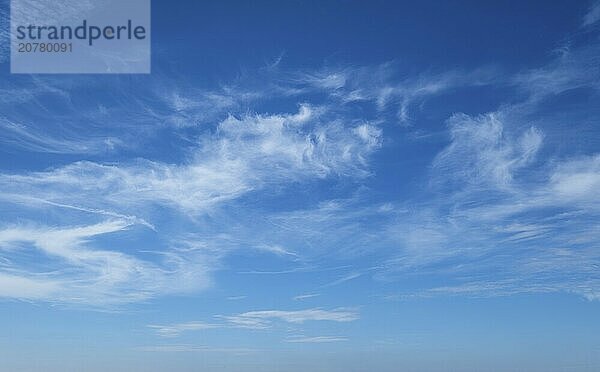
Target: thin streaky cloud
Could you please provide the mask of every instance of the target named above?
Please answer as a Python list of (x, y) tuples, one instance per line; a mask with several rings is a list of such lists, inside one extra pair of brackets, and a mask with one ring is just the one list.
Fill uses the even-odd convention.
[(320, 294), (318, 293), (309, 293), (311, 294), (306, 294), (294, 296), (293, 299), (293, 300), (297, 301), (304, 300), (320, 296)]
[(300, 336), (296, 336), (285, 339), (285, 342), (290, 343), (324, 343), (339, 342), (343, 342), (348, 341), (348, 338), (340, 336), (316, 336), (308, 337)]
[(198, 331), (215, 328), (219, 326), (215, 324), (194, 321), (192, 322), (181, 323), (170, 325), (148, 325), (148, 327), (154, 330), (159, 336), (164, 337), (176, 337), (181, 335), (182, 333), (190, 331)]

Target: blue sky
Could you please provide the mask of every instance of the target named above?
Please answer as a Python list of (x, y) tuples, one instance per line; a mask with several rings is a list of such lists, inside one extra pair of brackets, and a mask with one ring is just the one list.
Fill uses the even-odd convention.
[(338, 1), (234, 2), (154, 1), (152, 5), (152, 75), (10, 75), (7, 50), (8, 4), (0, 1), (0, 359), (5, 370), (46, 371), (84, 370), (323, 371), (596, 371), (600, 369), (600, 128), (600, 2), (436, 2)]

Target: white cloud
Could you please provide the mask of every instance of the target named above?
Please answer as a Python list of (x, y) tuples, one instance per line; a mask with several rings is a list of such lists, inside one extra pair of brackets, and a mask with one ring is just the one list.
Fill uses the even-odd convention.
[(540, 103), (545, 99), (550, 98), (573, 89), (582, 88), (599, 88), (600, 67), (597, 62), (600, 47), (595, 42), (585, 46), (577, 48), (563, 47), (559, 56), (550, 62), (538, 68), (527, 70), (515, 75), (511, 82), (525, 94), (525, 101), (502, 108), (506, 111), (522, 110), (523, 111), (536, 112), (536, 105)]
[(566, 142), (565, 133), (589, 133), (590, 127), (581, 123), (591, 119), (581, 117), (581, 108), (561, 107), (559, 114), (554, 112), (559, 95), (579, 90), (597, 92), (600, 73), (597, 65), (598, 45), (593, 44), (583, 47), (565, 48), (557, 58), (542, 67), (524, 72), (510, 80), (519, 90), (520, 96), (510, 104), (503, 105), (495, 112), (479, 115), (455, 114), (448, 121), (450, 142), (433, 160), (430, 176), (430, 188), (419, 194), (419, 199), (395, 203), (391, 213), (397, 217), (385, 225), (383, 235), (396, 250), (396, 257), (384, 264), (374, 277), (392, 280), (407, 275), (424, 275), (432, 284), (414, 292), (416, 296), (452, 295), (471, 296), (498, 296), (525, 293), (563, 292), (576, 294), (589, 299), (597, 299), (600, 288), (595, 272), (600, 262), (597, 243), (600, 236), (596, 223), (600, 218), (597, 191), (600, 187), (600, 157), (592, 146), (586, 146), (590, 139)]
[(43, 300), (58, 295), (61, 289), (61, 283), (54, 280), (45, 278), (40, 274), (37, 279), (34, 277), (30, 278), (22, 276), (0, 273), (0, 297), (15, 298), (29, 300)]
[(426, 296), (444, 294), (478, 296), (493, 296), (537, 292), (562, 292), (575, 293), (590, 299), (597, 298), (600, 286), (593, 273), (600, 262), (597, 243), (598, 231), (593, 222), (600, 218), (596, 191), (600, 186), (600, 158), (597, 154), (565, 159), (555, 159), (545, 164), (535, 164), (534, 157), (540, 148), (543, 135), (539, 129), (513, 129), (507, 133), (505, 123), (498, 116), (487, 115), (474, 118), (460, 114), (450, 121), (451, 142), (436, 158), (432, 169), (433, 183), (450, 180), (456, 181), (448, 188), (433, 188), (427, 201), (407, 206), (408, 212), (399, 212), (399, 218), (388, 226), (388, 232), (399, 245), (399, 254), (385, 266), (385, 270), (418, 273), (438, 278), (445, 284), (417, 293)]
[(238, 300), (242, 300), (248, 297), (244, 295), (240, 295), (238, 296), (231, 296), (227, 297), (227, 300), (236, 301)]
[(428, 99), (460, 87), (479, 86), (491, 84), (498, 79), (498, 72), (489, 68), (479, 69), (467, 72), (461, 71), (450, 71), (439, 73), (432, 73), (413, 75), (409, 77), (398, 77), (396, 67), (392, 62), (373, 67), (328, 69), (317, 73), (309, 73), (297, 79), (328, 92), (332, 97), (339, 100), (343, 104), (351, 104), (362, 101), (374, 104), (380, 113), (390, 109), (395, 112), (396, 119), (402, 124), (407, 124), (411, 119), (410, 112), (412, 108)]
[[(154, 330), (156, 334), (162, 337), (179, 337), (183, 332), (199, 331), (217, 328), (231, 328), (254, 329), (258, 330), (265, 329), (271, 329), (275, 321), (294, 324), (300, 324), (311, 321), (350, 322), (357, 320), (359, 316), (358, 312), (352, 309), (342, 308), (327, 310), (316, 308), (293, 311), (274, 310), (252, 311), (234, 315), (218, 315), (214, 317), (220, 321), (208, 323), (201, 321), (194, 321), (165, 325), (148, 325), (148, 327)], [(291, 341), (289, 342), (311, 342), (311, 341)]]
[(256, 248), (260, 251), (262, 251), (274, 254), (280, 256), (288, 256), (297, 257), (299, 256), (295, 253), (288, 250), (287, 250), (279, 245), (270, 245), (262, 244), (264, 245), (260, 245)]
[[(96, 224), (62, 228), (33, 226), (29, 227), (8, 227), (0, 230), (0, 250), (12, 254), (23, 252), (36, 261), (12, 261), (2, 269), (8, 274), (1, 273), (0, 279), (6, 284), (13, 285), (0, 292), (0, 296), (24, 299), (35, 299), (53, 302), (98, 306), (108, 306), (140, 301), (159, 295), (170, 293), (177, 293), (206, 288), (209, 283), (208, 275), (211, 270), (211, 259), (201, 254), (186, 253), (185, 256), (175, 250), (165, 251), (163, 260), (159, 263), (150, 262), (119, 251), (94, 248), (92, 242), (98, 237), (122, 232), (133, 225), (123, 220), (113, 220)], [(38, 265), (45, 269), (36, 271)]]
[(320, 296), (320, 294), (316, 293), (312, 293), (310, 294), (306, 294), (294, 296), (293, 299), (294, 300), (298, 301), (299, 300), (303, 300)]
[(196, 213), (208, 210), (216, 204), (231, 200), (253, 190), (262, 188), (268, 182), (278, 181), (282, 182), (325, 177), (332, 174), (361, 177), (367, 175), (366, 164), (367, 158), (379, 145), (381, 132), (372, 127), (362, 126), (353, 131), (336, 122), (320, 124), (307, 107), (302, 107), (297, 114), (264, 116), (252, 115), (239, 118), (229, 117), (220, 124), (216, 133), (204, 137), (190, 162), (181, 166), (145, 160), (140, 160), (124, 165), (106, 165), (90, 162), (77, 162), (54, 170), (18, 175), (0, 174), (0, 184), (5, 192), (4, 198), (17, 197), (24, 195), (54, 203), (76, 205), (80, 207), (112, 210), (136, 207), (157, 203), (175, 207), (190, 213)]
[(348, 274), (334, 281), (323, 286), (324, 287), (336, 286), (337, 285), (353, 280), (362, 276), (362, 273), (357, 272), (353, 272), (353, 273)]
[(311, 337), (298, 336), (294, 337), (286, 338), (285, 342), (292, 343), (320, 343), (339, 342), (348, 341), (348, 338), (340, 336), (315, 336)]
[(148, 325), (149, 328), (154, 329), (159, 336), (164, 337), (176, 337), (180, 335), (184, 332), (191, 331), (196, 331), (210, 329), (218, 327), (218, 325), (196, 321), (192, 321), (194, 322), (189, 322), (170, 325)]
[(0, 141), (7, 146), (18, 147), (34, 152), (66, 154), (98, 153), (112, 151), (117, 146), (121, 146), (122, 142), (119, 138), (113, 137), (107, 137), (100, 139), (64, 138), (56, 137), (41, 128), (29, 126), (25, 123), (11, 121), (11, 120), (0, 116), (0, 128), (4, 131)]
[(273, 320), (278, 320), (290, 323), (303, 323), (307, 321), (321, 321), (348, 322), (356, 320), (360, 317), (355, 310), (340, 308), (332, 310), (325, 310), (317, 308), (312, 309), (293, 311), (272, 310), (258, 311), (251, 311), (232, 316), (228, 316), (223, 318), (236, 325), (243, 324), (254, 324), (254, 322), (263, 326), (267, 325)]
[[(185, 139), (191, 144), (184, 159), (175, 163), (140, 158), (113, 163), (79, 161), (45, 170), (0, 174), (1, 202), (10, 205), (35, 219), (35, 213), (57, 212), (54, 227), (23, 223), (4, 228), (5, 244), (13, 246), (32, 245), (27, 255), (48, 254), (63, 262), (65, 267), (52, 262), (55, 277), (39, 276), (35, 270), (25, 270), (17, 275), (32, 287), (44, 281), (52, 284), (53, 290), (35, 290), (36, 297), (50, 301), (94, 304), (136, 302), (175, 291), (200, 290), (209, 284), (208, 274), (221, 256), (233, 247), (243, 246), (239, 238), (225, 238), (223, 233), (208, 233), (191, 238), (212, 251), (214, 258), (208, 259), (196, 250), (192, 254), (169, 247), (138, 247), (127, 252), (97, 248), (96, 243), (107, 234), (120, 232), (134, 225), (144, 225), (172, 245), (176, 245), (180, 237), (164, 231), (154, 221), (157, 209), (174, 214), (179, 224), (198, 228), (198, 219), (251, 193), (299, 182), (310, 182), (328, 177), (359, 179), (371, 175), (368, 162), (370, 155), (382, 145), (382, 129), (363, 120), (347, 120), (347, 115), (331, 107), (300, 104), (296, 112), (276, 114), (254, 114), (247, 111), (239, 115), (230, 115)], [(110, 138), (97, 133), (127, 133), (135, 137), (145, 131), (132, 122), (168, 122), (177, 133), (214, 119), (227, 110), (271, 93), (226, 87), (212, 92), (159, 85), (157, 92), (166, 109), (149, 97), (132, 98), (127, 91), (119, 92), (115, 105), (74, 109), (72, 93), (59, 81), (31, 78), (30, 88), (0, 90), (0, 101), (5, 108), (0, 123), (10, 129), (0, 141), (28, 151), (67, 153), (101, 153)], [(61, 131), (47, 133), (47, 126), (40, 126), (37, 120), (27, 120), (16, 104), (36, 101), (49, 94), (56, 98), (61, 112), (68, 114)], [(252, 239), (256, 242), (248, 245), (279, 255), (299, 257), (295, 250), (263, 239)], [(80, 122), (84, 122), (94, 133), (82, 139)], [(113, 219), (104, 223), (87, 222), (98, 216)], [(141, 251), (150, 252), (161, 259), (140, 258)], [(85, 218), (79, 227), (73, 227), (73, 220)], [(123, 144), (128, 147), (129, 137), (123, 136)], [(18, 267), (27, 269), (26, 262)], [(95, 233), (91, 230), (108, 228)], [(122, 102), (131, 102), (130, 108)]]
[(595, 155), (572, 160), (559, 163), (550, 176), (550, 192), (555, 194), (556, 199), (562, 199), (566, 202), (581, 201), (588, 203), (588, 206), (598, 206), (598, 201), (597, 194), (600, 189), (600, 154)]
[(439, 182), (446, 182), (446, 180), (454, 180), (474, 185), (491, 185), (502, 188), (510, 187), (514, 173), (530, 163), (541, 146), (543, 137), (540, 131), (532, 127), (514, 139), (505, 133), (505, 128), (500, 118), (493, 114), (484, 115), (475, 118), (462, 114), (456, 114), (448, 122), (451, 138), (451, 144), (439, 154), (434, 161), (433, 168), (440, 172)]
[(270, 323), (264, 319), (258, 318), (238, 316), (233, 315), (229, 316), (221, 315), (223, 316), (217, 316), (217, 318), (224, 320), (229, 326), (237, 328), (258, 329), (265, 329), (270, 328)]

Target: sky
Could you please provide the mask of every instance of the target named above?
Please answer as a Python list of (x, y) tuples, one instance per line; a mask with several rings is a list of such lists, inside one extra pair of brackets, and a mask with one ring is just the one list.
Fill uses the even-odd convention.
[(152, 74), (135, 75), (10, 75), (8, 43), (8, 1), (0, 2), (0, 371), (597, 371), (600, 366), (600, 3), (581, 1), (480, 2), (318, 1), (152, 1)]

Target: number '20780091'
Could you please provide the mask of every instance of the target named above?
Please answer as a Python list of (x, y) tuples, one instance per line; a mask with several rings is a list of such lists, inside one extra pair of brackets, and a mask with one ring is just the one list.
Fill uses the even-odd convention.
[(69, 53), (73, 51), (73, 47), (72, 43), (18, 43), (18, 47), (17, 49), (18, 53)]

